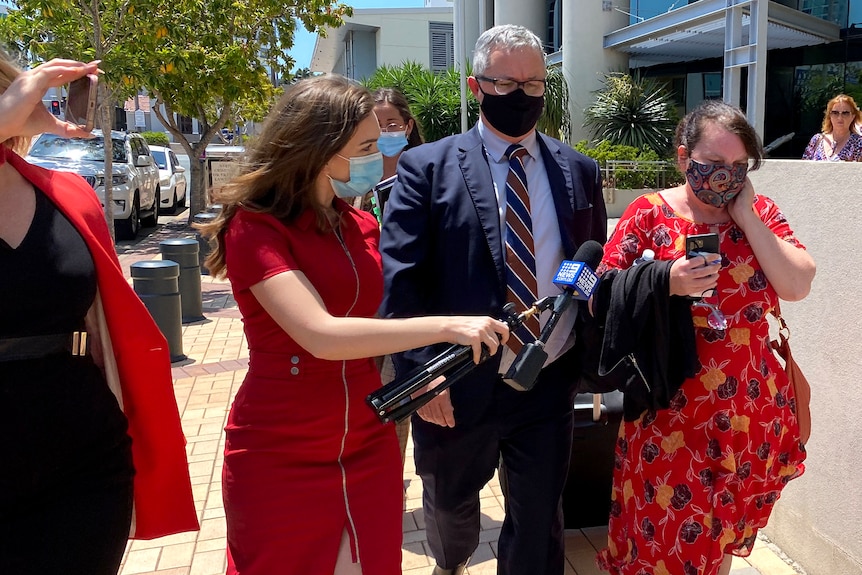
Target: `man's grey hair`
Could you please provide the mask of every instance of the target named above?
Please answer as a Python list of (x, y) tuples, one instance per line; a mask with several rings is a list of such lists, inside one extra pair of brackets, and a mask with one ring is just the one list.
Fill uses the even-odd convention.
[(496, 26), (487, 30), (478, 38), (474, 50), (472, 73), (476, 75), (483, 75), (488, 66), (490, 54), (496, 50), (510, 51), (523, 48), (535, 50), (543, 60), (545, 55), (542, 43), (538, 36), (523, 26), (509, 24)]

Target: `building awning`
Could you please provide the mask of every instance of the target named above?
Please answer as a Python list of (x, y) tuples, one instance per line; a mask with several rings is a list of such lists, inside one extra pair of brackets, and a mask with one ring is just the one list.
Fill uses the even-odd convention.
[(344, 51), (345, 42), (349, 34), (354, 31), (369, 32), (376, 32), (380, 27), (345, 21), (344, 25), (338, 28), (326, 28), (326, 37), (318, 33), (308, 70), (318, 73), (331, 73)]
[[(722, 57), (725, 49), (725, 28), (726, 0), (699, 0), (699, 1), (623, 28), (605, 36), (603, 47), (629, 53), (631, 69), (653, 65)], [(832, 42), (840, 40), (840, 29), (838, 25), (770, 1), (768, 7), (767, 50), (799, 47)], [(748, 40), (750, 16), (746, 13), (743, 17), (743, 39)]]

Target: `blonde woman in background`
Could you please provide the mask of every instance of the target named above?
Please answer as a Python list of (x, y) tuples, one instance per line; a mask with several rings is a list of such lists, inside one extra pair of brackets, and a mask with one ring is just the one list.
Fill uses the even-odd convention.
[(805, 150), (801, 159), (823, 161), (862, 161), (862, 137), (859, 133), (858, 125), (862, 122), (862, 114), (851, 96), (840, 94), (830, 100), (827, 105), (822, 124), (822, 132), (813, 136)]

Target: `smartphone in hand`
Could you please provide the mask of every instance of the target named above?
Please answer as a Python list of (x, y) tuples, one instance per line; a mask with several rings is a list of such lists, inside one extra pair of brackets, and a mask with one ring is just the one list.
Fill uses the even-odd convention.
[[(715, 261), (707, 259), (706, 254), (719, 254), (719, 237), (717, 233), (708, 233), (704, 234), (698, 234), (686, 236), (685, 243), (686, 259), (690, 259), (703, 257), (704, 266)], [(701, 293), (693, 293), (688, 296), (690, 299), (699, 300), (705, 295)]]
[(686, 236), (685, 243), (686, 259), (691, 259), (695, 257), (699, 257), (703, 254), (719, 254), (719, 237), (717, 233), (706, 233)]
[(94, 126), (98, 83), (98, 76), (94, 74), (89, 74), (68, 84), (65, 116), (66, 121), (79, 125), (86, 131), (91, 132)]

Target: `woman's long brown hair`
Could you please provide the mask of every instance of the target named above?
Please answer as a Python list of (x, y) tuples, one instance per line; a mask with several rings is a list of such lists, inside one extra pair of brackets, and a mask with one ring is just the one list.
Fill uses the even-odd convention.
[(359, 125), (373, 110), (374, 102), (367, 89), (341, 76), (329, 75), (302, 80), (289, 87), (266, 118), (262, 132), (253, 139), (240, 163), (239, 174), (214, 194), (214, 201), (222, 205), (221, 213), (212, 223), (199, 226), (203, 233), (215, 246), (205, 262), (213, 277), (225, 276), (224, 232), (239, 207), (256, 212), (268, 213), (286, 223), (293, 221), (304, 211), (310, 209), (316, 212), (319, 226), (323, 230), (326, 223), (325, 208), (316, 201), (315, 186), (319, 175), (329, 160), (348, 143)]

